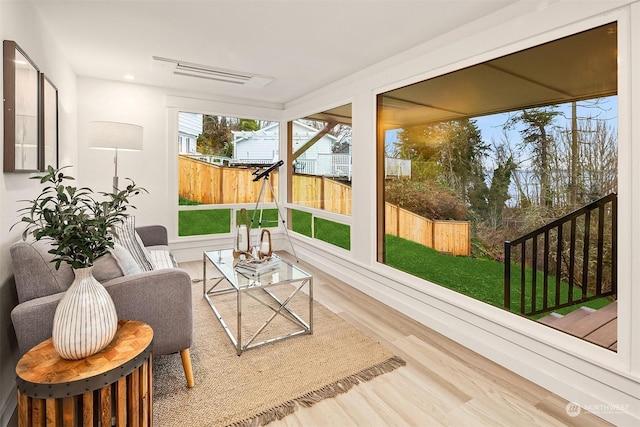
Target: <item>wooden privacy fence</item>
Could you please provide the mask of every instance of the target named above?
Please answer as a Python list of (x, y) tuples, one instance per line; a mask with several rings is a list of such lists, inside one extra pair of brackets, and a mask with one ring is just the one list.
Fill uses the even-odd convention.
[[(247, 203), (257, 203), (262, 180), (253, 183), (253, 169), (233, 168), (215, 165), (192, 159), (186, 156), (179, 156), (179, 197), (206, 204)], [(470, 256), (470, 223), (466, 221), (433, 221), (391, 204), (385, 203), (385, 217), (386, 233), (410, 240), (441, 252), (465, 256)], [(352, 187), (328, 178), (318, 176), (294, 174), (292, 178), (292, 201), (296, 204), (346, 215), (352, 215)], [(277, 172), (272, 172), (270, 180), (277, 196)], [(266, 191), (264, 202), (273, 202), (270, 192)]]
[(471, 252), (470, 243), (470, 223), (466, 221), (434, 221), (423, 217), (389, 203), (385, 203), (385, 228), (386, 234), (397, 236), (432, 248), (438, 251), (460, 256), (469, 256)]
[[(410, 240), (441, 252), (464, 256), (469, 256), (471, 252), (470, 241), (470, 223), (466, 221), (434, 221), (416, 214), (386, 202), (385, 212), (386, 233)], [(318, 176), (293, 174), (292, 197), (293, 203), (347, 215), (352, 215), (352, 187), (328, 178)]]
[[(257, 202), (262, 184), (262, 180), (254, 182), (253, 169), (233, 168), (215, 165), (192, 159), (185, 156), (179, 156), (178, 168), (179, 178), (179, 197), (206, 204), (247, 203), (253, 203)], [(271, 172), (270, 182), (277, 196), (277, 172)], [(270, 191), (266, 191), (264, 202), (273, 202)]]
[(352, 192), (350, 186), (322, 176), (315, 176), (294, 174), (292, 178), (292, 197), (293, 203), (346, 215), (351, 215), (352, 211)]

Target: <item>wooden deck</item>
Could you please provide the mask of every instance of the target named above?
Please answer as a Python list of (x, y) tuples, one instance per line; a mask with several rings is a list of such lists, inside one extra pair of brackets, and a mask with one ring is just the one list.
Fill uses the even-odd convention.
[(598, 310), (582, 307), (564, 316), (554, 313), (539, 319), (539, 322), (614, 351), (617, 351), (617, 301), (616, 301)]

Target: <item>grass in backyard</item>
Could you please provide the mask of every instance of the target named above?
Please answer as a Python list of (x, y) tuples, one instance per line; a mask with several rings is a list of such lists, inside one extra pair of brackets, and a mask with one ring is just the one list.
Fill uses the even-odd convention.
[(200, 205), (203, 203), (195, 201), (180, 197), (179, 200), (179, 205), (182, 206), (196, 205)]
[[(456, 257), (443, 254), (419, 244), (393, 236), (386, 235), (386, 262), (390, 266), (484, 302), (502, 308), (504, 304), (504, 267), (502, 263), (486, 258)], [(350, 250), (350, 226), (319, 218), (314, 218), (312, 214), (303, 211), (292, 210), (292, 230), (301, 234), (322, 240), (339, 247)], [(231, 209), (226, 209), (179, 211), (179, 236), (185, 236), (230, 233)], [(263, 227), (276, 226), (279, 217), (277, 209), (265, 209), (263, 213)], [(520, 286), (514, 286), (511, 293), (512, 310), (518, 313), (520, 305)], [(611, 303), (606, 297), (580, 304), (597, 309)], [(555, 277), (549, 277), (548, 293), (551, 301), (555, 301)], [(536, 304), (538, 308), (542, 307), (541, 273), (539, 274)], [(519, 283), (520, 273), (519, 267), (514, 265), (512, 269), (512, 283)], [(568, 283), (561, 282), (561, 302), (566, 301), (568, 292)], [(576, 310), (576, 305), (553, 311), (563, 314)], [(526, 277), (528, 281), (526, 289), (530, 289), (531, 270), (527, 268)], [(530, 294), (525, 294), (525, 304), (530, 308), (532, 299)], [(574, 299), (580, 299), (580, 289), (574, 288)], [(538, 319), (547, 313), (533, 316)], [(249, 220), (253, 215), (253, 211), (249, 210)], [(256, 216), (255, 221), (260, 217)]]
[[(292, 212), (292, 218), (291, 229), (296, 232), (309, 237), (318, 239), (348, 250), (350, 249), (350, 226), (320, 218), (316, 218), (310, 213), (294, 209)], [(277, 209), (265, 209), (262, 213), (262, 227), (277, 227), (281, 220)], [(258, 210), (254, 218), (254, 210), (248, 210), (249, 219), (252, 224), (252, 228), (257, 228), (258, 226), (260, 212)], [(239, 216), (237, 216), (235, 221), (239, 221)]]
[[(229, 233), (231, 230), (231, 209), (186, 210), (179, 211), (179, 217), (178, 232), (179, 236), (188, 236)], [(262, 228), (278, 227), (278, 213), (277, 209), (264, 209), (262, 213)], [(248, 210), (249, 221), (255, 224), (253, 228), (257, 228), (260, 221), (260, 211), (257, 212), (255, 218), (253, 216), (253, 210)], [(238, 221), (239, 211), (236, 211), (236, 221)]]
[[(279, 214), (277, 209), (263, 209), (261, 218), (261, 211), (259, 210), (247, 209), (248, 216), (251, 229), (264, 228), (273, 228), (278, 227), (280, 221), (279, 218)], [(239, 216), (239, 211), (236, 211), (236, 222), (238, 225), (240, 219)]]
[(311, 238), (313, 237), (313, 231), (312, 227), (313, 215), (310, 213), (298, 210), (292, 209), (292, 218), (291, 229), (296, 232)]
[(187, 236), (230, 233), (231, 209), (211, 209), (209, 210), (187, 210), (179, 211), (178, 236)]
[(315, 238), (319, 239), (344, 249), (350, 250), (350, 226), (348, 225), (335, 222), (320, 218), (314, 218), (314, 224)]
[(316, 218), (310, 213), (298, 210), (292, 210), (292, 230), (303, 235), (321, 240), (342, 248), (350, 250), (350, 226), (320, 218)]
[[(484, 258), (458, 257), (442, 254), (432, 249), (410, 241), (393, 236), (386, 235), (386, 263), (393, 267), (476, 299), (498, 307), (504, 307), (504, 289), (503, 285), (504, 267), (502, 263)], [(511, 292), (512, 311), (519, 312), (520, 302), (520, 291), (519, 286)], [(580, 305), (598, 308), (606, 305), (610, 302), (605, 298), (600, 298)], [(549, 294), (555, 295), (555, 279), (550, 277)], [(538, 291), (536, 302), (537, 307), (542, 307), (542, 291)], [(568, 295), (567, 283), (561, 282), (561, 295)], [(512, 269), (513, 278), (520, 277), (520, 269), (516, 265)], [(532, 296), (525, 293), (525, 305), (531, 306)], [(579, 306), (575, 306), (555, 311), (560, 313), (574, 310)], [(531, 272), (527, 270), (526, 275), (529, 281), (526, 289), (530, 289)], [(580, 289), (574, 288), (574, 298), (580, 298)], [(533, 317), (543, 317), (544, 313)]]

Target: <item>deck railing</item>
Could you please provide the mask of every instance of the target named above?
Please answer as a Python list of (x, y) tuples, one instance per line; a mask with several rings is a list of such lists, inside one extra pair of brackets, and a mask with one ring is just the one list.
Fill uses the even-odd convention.
[(338, 177), (345, 178), (350, 181), (351, 179), (351, 155), (339, 153), (318, 153), (317, 158), (311, 159), (307, 159), (299, 157), (295, 160), (294, 171), (299, 174), (314, 175), (332, 177)]
[[(504, 242), (505, 259), (504, 276), (504, 307), (512, 311), (512, 299), (519, 298), (519, 310), (516, 306), (513, 310), (525, 315), (533, 315), (616, 294), (617, 290), (617, 195), (612, 193), (517, 239)], [(515, 281), (521, 282), (512, 287), (512, 272), (518, 277)]]

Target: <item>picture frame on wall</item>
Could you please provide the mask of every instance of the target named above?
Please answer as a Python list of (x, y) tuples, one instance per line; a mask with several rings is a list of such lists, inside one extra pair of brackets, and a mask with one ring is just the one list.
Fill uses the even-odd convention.
[(30, 172), (39, 171), (42, 162), (41, 157), (40, 116), (41, 112), (40, 101), (40, 71), (30, 58), (13, 40), (3, 40), (3, 82), (4, 104), (4, 155), (3, 168), (4, 172)]
[(59, 139), (58, 132), (58, 89), (47, 77), (44, 73), (41, 73), (41, 122), (40, 129), (41, 133), (40, 156), (41, 161), (39, 166), (41, 171), (46, 171), (48, 165), (58, 169), (58, 143)]

